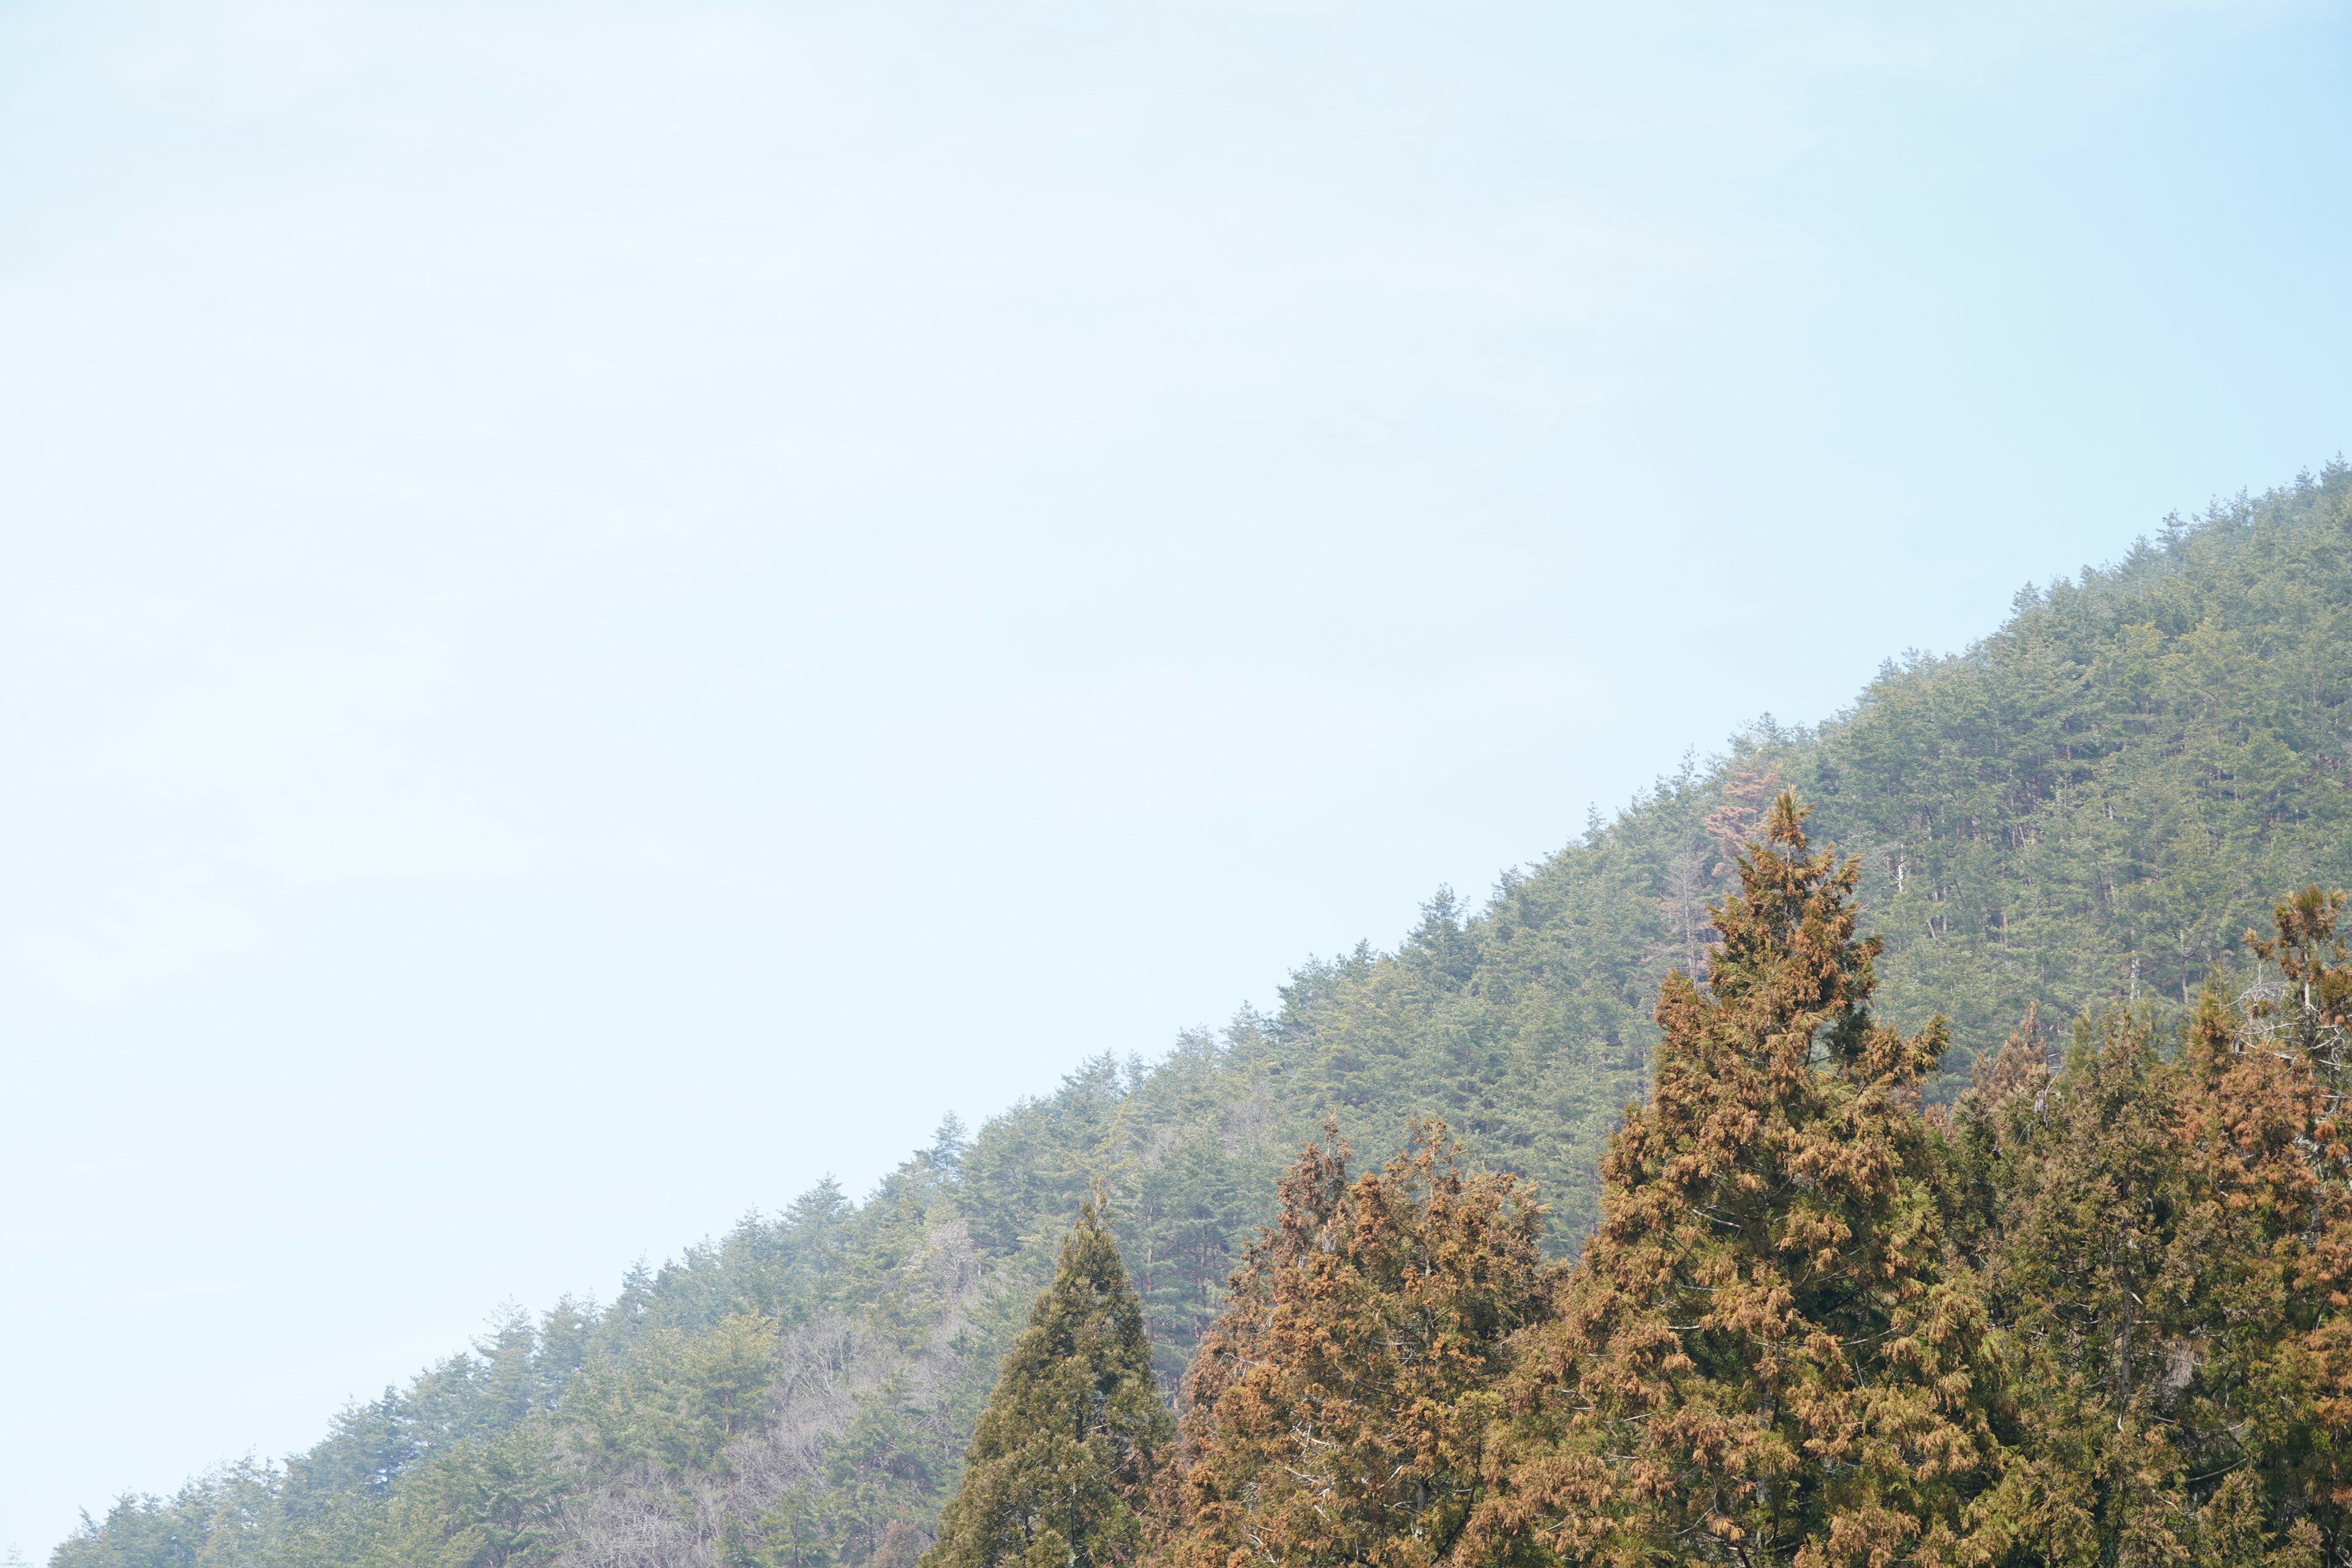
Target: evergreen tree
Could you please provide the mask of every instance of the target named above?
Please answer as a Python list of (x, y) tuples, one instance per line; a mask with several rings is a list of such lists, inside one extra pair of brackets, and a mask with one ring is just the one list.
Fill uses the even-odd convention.
[(941, 1516), (938, 1542), (923, 1558), (923, 1568), (1105, 1568), (1135, 1561), (1142, 1542), (1141, 1510), (1171, 1436), (1171, 1423), (1155, 1384), (1139, 1306), (1096, 1198), (1088, 1200), (1063, 1246), (1055, 1275), (1008, 1357), (973, 1436), (961, 1488)]
[(1965, 1144), (1981, 1155), (1992, 1204), (1980, 1264), (1982, 1286), (2003, 1335), (2018, 1420), (2000, 1492), (1984, 1510), (1994, 1558), (2087, 1564), (2120, 1560), (2163, 1562), (2179, 1548), (2170, 1526), (2186, 1522), (2184, 1451), (2167, 1428), (2179, 1414), (2183, 1363), (2166, 1327), (2193, 1287), (2198, 1262), (2183, 1247), (2179, 1224), (2189, 1199), (2181, 1138), (2183, 1075), (2161, 1062), (2145, 1011), (2116, 1010), (2079, 1026), (2064, 1070), (2054, 1079), (1993, 1073), (1956, 1109)]
[(404, 1568), (546, 1568), (561, 1552), (559, 1476), (548, 1432), (542, 1426), (525, 1423), (490, 1439), (461, 1443), (436, 1456), (408, 1478), (392, 1508), (390, 1550), (378, 1554)]
[(1423, 1568), (1451, 1552), (1480, 1495), (1480, 1459), (1508, 1339), (1540, 1309), (1538, 1210), (1515, 1177), (1463, 1172), (1444, 1125), (1431, 1122), (1383, 1172), (1348, 1183), (1346, 1149), (1330, 1126), (1283, 1180), (1281, 1213), (1234, 1278), (1231, 1306), (1204, 1340), (1185, 1388), (1186, 1410), (1160, 1556), (1171, 1568), (1221, 1568), (1236, 1562)]
[(1985, 1411), (1994, 1391), (1979, 1352), (1985, 1319), (1964, 1272), (1949, 1266), (1937, 1201), (1937, 1145), (1916, 1109), (1920, 1084), (1943, 1049), (1939, 1025), (1907, 1038), (1870, 1020), (1874, 942), (1855, 937), (1854, 863), (1811, 852), (1793, 795), (1771, 803), (1762, 837), (1737, 858), (1740, 889), (1715, 916), (1719, 937), (1704, 991), (1677, 970), (1661, 987), (1654, 1100), (1632, 1111), (1604, 1157), (1602, 1224), (1562, 1287), (1557, 1319), (1532, 1331), (1510, 1384), (1516, 1430), (1492, 1451), (1498, 1488), (1481, 1508), (1465, 1558), (1821, 1565), (1956, 1560), (1969, 1529), (1968, 1502), (1990, 1479), (1998, 1447)]
[(2352, 1226), (2332, 1089), (2352, 971), (2333, 935), (2336, 901), (2312, 888), (2277, 906), (2277, 938), (2253, 942), (2263, 970), (2237, 1004), (2209, 984), (2174, 1060), (2162, 1059), (2147, 1011), (2116, 1010), (2084, 1025), (2059, 1078), (1962, 1100), (1958, 1118), (1968, 1143), (1991, 1149), (1983, 1186), (1996, 1196), (1981, 1266), (1990, 1304), (2004, 1330), (2020, 1428), (2010, 1474), (1986, 1520), (2016, 1552), (2045, 1560), (2172, 1562), (2261, 1568), (2339, 1560), (2347, 1534), (2352, 1326)]
[[(2352, 1155), (2352, 1129), (2339, 1126), (2347, 1092), (2352, 1090), (2352, 959), (2337, 928), (2347, 904), (2344, 892), (2325, 892), (2315, 883), (2280, 901), (2273, 910), (2273, 935), (2267, 939), (2247, 933), (2257, 962), (2256, 982), (2243, 996), (2248, 1027), (2237, 1032), (2259, 1040), (2274, 1059), (2299, 1062), (2311, 1079), (2311, 1091), (2318, 1097), (2312, 1131), (2327, 1173), (2340, 1180)], [(2199, 1031), (2209, 1043), (2208, 1055), (2219, 1041), (2210, 1023)], [(2271, 980), (2264, 966), (2275, 967), (2277, 979)]]

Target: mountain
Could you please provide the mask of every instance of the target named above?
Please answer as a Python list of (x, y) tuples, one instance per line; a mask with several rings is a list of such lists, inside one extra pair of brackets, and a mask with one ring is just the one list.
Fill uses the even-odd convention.
[(1474, 1161), (1531, 1177), (1550, 1206), (1548, 1246), (1572, 1251), (1596, 1215), (1595, 1157), (1625, 1104), (1644, 1091), (1656, 985), (1668, 968), (1704, 969), (1709, 902), (1773, 794), (1787, 785), (1813, 805), (1812, 836), (1860, 858), (1865, 926), (1881, 939), (1879, 1015), (1905, 1030), (1945, 1014), (1955, 1042), (1938, 1091), (1947, 1095), (2030, 1007), (2061, 1017), (2117, 997), (2179, 1011), (2288, 888), (2352, 880), (2352, 469), (2339, 460), (2317, 476), (2166, 523), (2112, 567), (2021, 592), (2005, 626), (1960, 655), (1890, 661), (1848, 710), (1813, 729), (1759, 721), (1714, 759), (1693, 760), (1471, 910), (1442, 890), (1392, 952), (1357, 951), (1298, 969), (1272, 1016), (1245, 1010), (1218, 1035), (1187, 1034), (1156, 1064), (1097, 1058), (968, 1135), (953, 1121), (857, 1204), (832, 1184), (625, 1283), (611, 1304), (562, 1302), (536, 1321), (517, 1317), (401, 1390), (339, 1415), (321, 1444), (283, 1463), (228, 1466), (168, 1499), (126, 1498), (56, 1550), (54, 1568), (208, 1563), (911, 1566), (953, 1481), (979, 1405), (1086, 1193), (1104, 1187), (1165, 1382), (1174, 1383), (1248, 1237), (1271, 1211), (1276, 1173), (1328, 1117), (1364, 1154), (1387, 1155), (1413, 1115), (1445, 1117)]

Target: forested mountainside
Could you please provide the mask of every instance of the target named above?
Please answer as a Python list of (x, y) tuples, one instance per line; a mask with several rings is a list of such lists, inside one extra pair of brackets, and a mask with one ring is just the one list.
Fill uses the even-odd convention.
[[(2168, 523), (2114, 566), (2021, 594), (2006, 626), (1961, 655), (1890, 662), (1848, 711), (1813, 730), (1759, 723), (1717, 758), (1691, 763), (1469, 911), (1442, 891), (1392, 952), (1357, 952), (1300, 968), (1271, 1016), (1245, 1011), (1221, 1033), (1187, 1035), (1156, 1064), (1097, 1059), (967, 1136), (953, 1121), (858, 1204), (831, 1185), (624, 1284), (616, 1299), (503, 1322), (472, 1350), (337, 1419), (309, 1454), (215, 1471), (169, 1500), (126, 1498), (55, 1552), (54, 1568), (163, 1564), (876, 1564), (907, 1568), (929, 1536), (995, 1373), (1087, 1191), (1098, 1184), (1143, 1307), (1158, 1373), (1171, 1386), (1213, 1316), (1242, 1245), (1274, 1209), (1276, 1175), (1328, 1117), (1375, 1160), (1400, 1143), (1411, 1117), (1444, 1117), (1470, 1163), (1529, 1177), (1550, 1207), (1546, 1246), (1573, 1251), (1597, 1215), (1596, 1158), (1627, 1102), (1645, 1093), (1658, 984), (1669, 967), (1704, 972), (1708, 915), (1774, 794), (1789, 786), (1814, 806), (1811, 835), (1860, 858), (1864, 928), (1880, 936), (1879, 1013), (1907, 1031), (1940, 1011), (1952, 1025), (1945, 1092), (2028, 1011), (2063, 1018), (2115, 998), (2176, 1014), (2290, 888), (2352, 883), (2352, 470), (2340, 461), (2280, 489)], [(1854, 587), (1828, 578), (1788, 629), (1793, 640)]]

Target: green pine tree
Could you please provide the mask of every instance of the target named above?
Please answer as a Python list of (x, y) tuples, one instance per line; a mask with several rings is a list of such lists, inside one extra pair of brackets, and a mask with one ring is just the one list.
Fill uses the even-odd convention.
[(1135, 1562), (1144, 1538), (1140, 1515), (1157, 1468), (1171, 1442), (1172, 1424), (1154, 1381), (1139, 1303), (1096, 1201), (1089, 1200), (1064, 1244), (1055, 1279), (1033, 1309), (1029, 1326), (1015, 1342), (974, 1433), (961, 1489), (941, 1516), (939, 1537), (921, 1568), (992, 1568), (1016, 1563), (1029, 1568), (1093, 1568)]

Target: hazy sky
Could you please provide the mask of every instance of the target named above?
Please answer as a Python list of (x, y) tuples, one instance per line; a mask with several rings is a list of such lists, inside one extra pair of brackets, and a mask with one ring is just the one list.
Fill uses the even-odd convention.
[(462, 1345), (499, 1302), (591, 1291), (832, 1172), (861, 1191), (953, 1109), (974, 1121), (1097, 1052), (1148, 1052), (1273, 990), (1306, 954), (1394, 938), (1440, 881), (1475, 895), (1757, 713), (1818, 720), (1906, 646), (1950, 649), (1995, 626), (2020, 584), (2114, 556), (2171, 509), (2287, 479), (2352, 443), (2352, 32), (2343, 5), (713, 5), (16, 4), (0, 18), (0, 1048), (7, 1122), (0, 1145), (0, 1542), (40, 1556), (87, 1505), (315, 1439), (331, 1411)]

